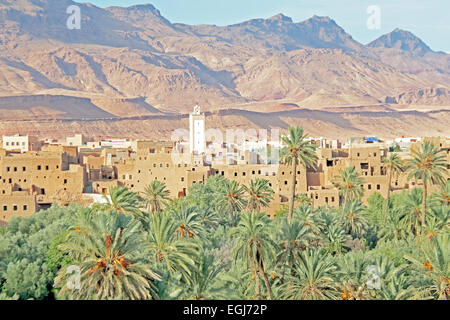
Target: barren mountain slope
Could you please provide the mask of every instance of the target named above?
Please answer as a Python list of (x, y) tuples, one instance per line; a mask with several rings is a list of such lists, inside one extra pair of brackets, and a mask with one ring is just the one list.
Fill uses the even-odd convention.
[[(23, 119), (106, 119), (98, 122), (74, 122), (71, 129), (91, 126), (100, 132), (134, 134), (142, 131), (134, 123), (131, 128), (124, 128), (122, 120), (108, 120), (118, 117), (127, 118), (129, 123), (136, 121), (134, 117), (147, 117), (156, 115), (168, 123), (177, 120), (163, 113), (186, 114), (197, 103), (206, 111), (237, 109), (262, 112), (233, 115), (237, 126), (244, 125), (254, 116), (269, 112), (268, 117), (278, 110), (326, 112), (336, 106), (371, 106), (359, 112), (373, 111), (372, 106), (386, 103), (437, 110), (450, 105), (450, 55), (433, 51), (420, 39), (409, 32), (397, 29), (366, 46), (356, 41), (329, 17), (315, 17), (296, 23), (290, 18), (281, 14), (265, 19), (255, 19), (224, 27), (210, 25), (192, 26), (170, 23), (153, 5), (139, 5), (126, 8), (114, 7), (102, 9), (87, 3), (80, 4), (69, 0), (0, 0), (0, 120)], [(432, 116), (414, 118), (413, 114), (399, 114), (383, 110), (380, 117), (351, 115), (352, 120), (334, 124), (328, 116), (311, 121), (323, 129), (328, 122), (330, 132), (357, 133), (363, 125), (381, 130), (391, 117), (405, 117), (405, 124), (417, 126), (420, 119), (435, 123), (432, 127), (441, 128), (443, 121)], [(71, 4), (81, 7), (81, 30), (70, 30), (66, 27), (67, 9)], [(63, 133), (68, 122), (61, 122)], [(229, 116), (224, 128), (232, 123)], [(9, 131), (7, 123), (2, 123), (4, 129)], [(42, 130), (53, 130), (34, 124)], [(107, 125), (117, 126), (112, 132)]]

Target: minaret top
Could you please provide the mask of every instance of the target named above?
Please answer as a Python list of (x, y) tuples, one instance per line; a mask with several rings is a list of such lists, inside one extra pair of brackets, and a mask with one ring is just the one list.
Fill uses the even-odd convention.
[(196, 105), (194, 108), (193, 113), (195, 115), (200, 115), (200, 106)]

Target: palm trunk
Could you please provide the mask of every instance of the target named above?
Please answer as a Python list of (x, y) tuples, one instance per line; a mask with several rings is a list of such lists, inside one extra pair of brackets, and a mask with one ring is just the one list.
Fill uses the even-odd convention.
[(266, 288), (267, 288), (270, 299), (270, 300), (274, 300), (273, 293), (269, 282), (268, 279), (267, 275), (264, 270), (261, 259), (261, 255), (259, 255), (259, 267), (260, 271), (263, 275), (264, 280)]
[(427, 191), (427, 184), (425, 180), (424, 183), (423, 193), (422, 204), (422, 234), (425, 234), (425, 230), (426, 224), (425, 226), (426, 220), (426, 209)]
[(390, 198), (389, 200), (391, 188), (392, 171), (392, 167), (390, 170), (388, 181), (388, 188), (386, 200), (385, 205), (384, 221), (386, 224), (386, 221), (389, 209), (389, 204)]
[(257, 300), (260, 294), (259, 281), (259, 277), (256, 266), (255, 267), (255, 262), (252, 254), (250, 244), (248, 247), (248, 253), (250, 261), (251, 271), (255, 276), (255, 288), (256, 294)]
[(289, 211), (288, 218), (288, 222), (291, 223), (294, 209), (295, 197), (296, 186), (297, 164), (296, 159), (293, 159), (292, 164), (293, 162), (292, 167), (293, 171), (291, 185), (291, 195)]

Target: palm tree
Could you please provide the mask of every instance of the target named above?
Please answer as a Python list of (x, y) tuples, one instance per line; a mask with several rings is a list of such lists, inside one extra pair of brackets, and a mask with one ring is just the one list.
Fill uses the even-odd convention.
[(363, 187), (362, 185), (364, 181), (354, 167), (348, 167), (340, 171), (340, 174), (333, 179), (333, 184), (339, 189), (340, 193), (344, 198), (344, 206), (346, 205), (349, 199), (356, 198), (361, 198), (363, 194)]
[(436, 184), (443, 185), (445, 181), (445, 177), (447, 174), (447, 163), (445, 154), (437, 147), (433, 143), (425, 141), (421, 144), (419, 148), (413, 149), (411, 153), (412, 158), (408, 160), (407, 169), (409, 173), (408, 178), (410, 179), (421, 180), (423, 184), (422, 213), (421, 223), (423, 230), (425, 227), (425, 222), (426, 218), (428, 187), (429, 189), (430, 184)]
[(344, 251), (344, 244), (349, 240), (351, 240), (351, 236), (345, 232), (345, 230), (338, 224), (329, 224), (323, 232), (323, 241), (327, 248), (330, 253), (335, 254), (339, 254)]
[(415, 299), (417, 295), (416, 288), (413, 286), (412, 281), (409, 277), (404, 274), (400, 274), (396, 277), (392, 278), (382, 286), (378, 293), (378, 297), (383, 300), (410, 300)]
[(198, 246), (195, 241), (190, 241), (178, 238), (177, 230), (179, 226), (166, 212), (156, 212), (155, 214), (146, 217), (149, 231), (148, 236), (148, 251), (151, 258), (156, 264), (163, 264), (172, 276), (177, 273), (181, 274), (185, 282), (189, 283), (192, 272), (195, 266), (195, 257), (197, 256)]
[[(377, 298), (378, 291), (394, 279), (397, 279), (400, 275), (404, 274), (408, 269), (406, 264), (402, 260), (400, 263), (393, 261), (393, 259), (386, 255), (382, 254), (383, 255), (376, 255), (374, 260), (370, 261), (367, 272), (368, 274), (372, 273), (372, 277), (369, 276), (368, 281), (366, 284), (368, 288), (371, 292), (373, 297)], [(371, 273), (369, 267), (371, 267), (372, 271)]]
[(281, 161), (287, 165), (291, 165), (292, 167), (291, 193), (288, 218), (289, 223), (291, 222), (294, 209), (295, 198), (297, 178), (297, 166), (301, 163), (305, 168), (310, 167), (315, 168), (318, 157), (312, 144), (306, 140), (307, 134), (305, 134), (302, 127), (289, 127), (289, 135), (281, 137), (286, 146), (281, 149)]
[(307, 194), (301, 194), (296, 196), (296, 202), (300, 203), (301, 205), (306, 204), (311, 205), (313, 201), (312, 200)]
[(263, 277), (268, 294), (271, 300), (275, 299), (266, 273), (264, 267), (264, 263), (269, 263), (274, 255), (275, 243), (270, 236), (270, 220), (266, 215), (262, 215), (250, 213), (243, 213), (239, 225), (230, 232), (230, 236), (235, 237), (236, 244), (233, 251), (233, 255), (236, 261), (240, 258), (248, 263), (250, 270), (254, 276), (256, 285), (256, 295), (260, 296), (259, 283), (259, 273)]
[(170, 199), (169, 198), (170, 191), (166, 189), (166, 185), (159, 181), (155, 180), (149, 185), (145, 189), (143, 195), (144, 201), (145, 199), (147, 209), (152, 213), (163, 210), (161, 206), (166, 205), (166, 201)]
[(56, 287), (62, 287), (60, 294), (69, 296), (73, 299), (149, 299), (156, 296), (153, 280), (160, 280), (160, 276), (150, 268), (150, 264), (143, 258), (142, 249), (145, 245), (141, 224), (136, 220), (121, 214), (112, 214), (103, 211), (99, 212), (82, 211), (75, 220), (77, 225), (70, 229), (66, 241), (60, 245), (60, 249), (67, 253), (77, 264), (80, 269), (80, 285), (79, 290), (73, 290), (68, 285), (67, 268), (61, 269), (55, 280)]
[(278, 251), (277, 260), (280, 265), (281, 265), (282, 271), (281, 277), (284, 277), (285, 269), (286, 267), (291, 268), (294, 266), (297, 255), (308, 247), (313, 237), (311, 229), (301, 222), (296, 219), (294, 219), (290, 224), (284, 216), (281, 225), (276, 229), (279, 229), (277, 237), (280, 250)]
[(406, 255), (405, 259), (411, 262), (415, 273), (415, 277), (419, 291), (422, 295), (422, 298), (430, 298), (435, 297), (440, 300), (448, 300), (450, 297), (450, 259), (450, 238), (449, 234), (444, 234), (438, 237), (433, 237), (431, 242), (429, 241), (422, 242), (422, 246), (417, 254), (413, 255)]
[(358, 199), (352, 199), (347, 203), (343, 209), (342, 219), (343, 225), (347, 232), (355, 236), (359, 237), (363, 236), (368, 227), (368, 223), (365, 210), (366, 209)]
[(174, 222), (178, 225), (177, 232), (179, 238), (195, 238), (200, 237), (200, 238), (204, 235), (205, 231), (203, 224), (202, 217), (195, 206), (190, 205), (182, 199), (173, 202), (169, 209), (167, 211), (171, 216)]
[(281, 291), (280, 298), (284, 299), (301, 300), (313, 300), (336, 299), (338, 296), (337, 284), (333, 274), (336, 269), (336, 267), (332, 261), (324, 254), (317, 250), (308, 250), (299, 255), (298, 260), (294, 268), (294, 275), (288, 275), (286, 281), (281, 287)]
[(93, 209), (98, 210), (102, 210), (112, 211), (117, 213), (130, 214), (134, 216), (141, 216), (141, 212), (140, 209), (142, 204), (142, 200), (139, 195), (122, 186), (115, 186), (109, 188), (109, 198), (107, 195), (103, 195), (105, 203), (101, 204), (94, 204)]
[(257, 285), (258, 288), (255, 288), (254, 283), (254, 273), (248, 270), (248, 265), (246, 265), (245, 261), (240, 259), (236, 261), (231, 266), (230, 270), (224, 273), (220, 277), (220, 281), (224, 283), (225, 286), (231, 289), (227, 296), (227, 300), (246, 300), (251, 295), (253, 300), (258, 296), (259, 298), (259, 282)]
[(350, 252), (345, 255), (340, 255), (337, 260), (338, 269), (336, 274), (337, 274), (339, 281), (339, 291), (342, 292), (342, 300), (366, 300), (368, 293), (365, 284), (367, 280), (367, 270), (368, 262), (366, 253), (362, 251), (357, 252)]
[(321, 224), (317, 221), (321, 219), (316, 215), (314, 210), (311, 205), (305, 203), (295, 209), (293, 218), (303, 224), (308, 228), (309, 228), (313, 235), (317, 236), (320, 234), (321, 228)]
[(404, 216), (403, 208), (393, 208), (393, 214), (389, 215), (386, 223), (382, 225), (379, 231), (379, 243), (384, 242), (389, 242), (393, 241), (394, 242), (401, 239), (405, 239), (412, 233), (403, 227), (404, 223)]
[(418, 235), (419, 233), (421, 222), (421, 212), (423, 197), (423, 190), (416, 188), (411, 191), (407, 193), (403, 193), (404, 198), (402, 202), (403, 203), (400, 214), (401, 215), (400, 220), (401, 230)]
[(192, 285), (188, 289), (186, 295), (185, 295), (187, 299), (200, 300), (227, 299), (228, 290), (225, 286), (220, 284), (219, 278), (221, 273), (225, 267), (225, 265), (215, 263), (213, 255), (202, 251), (199, 262), (196, 265), (192, 275)]
[(434, 196), (434, 200), (440, 205), (449, 207), (450, 205), (450, 180), (447, 180), (445, 184), (441, 190), (437, 193)]
[(251, 210), (257, 213), (260, 213), (262, 207), (268, 207), (271, 200), (273, 200), (274, 191), (269, 185), (269, 180), (259, 178), (251, 181), (249, 186), (244, 186), (244, 190), (248, 193), (248, 200), (247, 207)]
[(233, 225), (235, 225), (237, 218), (238, 213), (242, 211), (246, 206), (247, 203), (244, 197), (244, 187), (236, 181), (232, 181), (226, 180), (219, 195), (217, 200), (218, 204), (227, 214), (231, 215)]
[(388, 171), (388, 189), (385, 206), (384, 222), (386, 222), (386, 220), (389, 208), (389, 201), (391, 189), (391, 184), (393, 175), (397, 175), (402, 172), (404, 171), (403, 165), (403, 161), (400, 158), (397, 153), (391, 153), (389, 157), (383, 158), (383, 162), (386, 166)]

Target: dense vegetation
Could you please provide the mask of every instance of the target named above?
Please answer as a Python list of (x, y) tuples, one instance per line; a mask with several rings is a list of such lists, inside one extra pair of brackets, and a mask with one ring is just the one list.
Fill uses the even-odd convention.
[[(204, 184), (194, 185), (185, 198), (172, 200), (163, 183), (154, 182), (140, 195), (121, 187), (112, 188), (106, 203), (88, 209), (75, 205), (63, 208), (56, 206), (27, 218), (13, 218), (6, 229), (0, 230), (0, 299), (345, 299), (450, 299), (449, 238), (449, 203), (450, 185), (441, 155), (432, 144), (424, 143), (405, 164), (393, 155), (387, 161), (391, 176), (405, 169), (411, 177), (425, 182), (425, 187), (391, 194), (388, 200), (376, 193), (369, 198), (367, 207), (361, 203), (360, 176), (351, 168), (344, 169), (334, 182), (341, 192), (341, 208), (313, 208), (307, 196), (293, 194), (294, 206), (283, 208), (271, 220), (264, 212), (274, 194), (266, 180), (256, 179), (247, 187), (214, 175)], [(303, 153), (294, 144), (302, 141), (303, 132), (297, 132), (285, 155), (293, 166), (300, 163), (315, 165), (312, 152)], [(80, 289), (72, 289), (69, 269), (74, 266), (81, 268)], [(439, 193), (429, 193), (431, 185), (441, 185)]]

